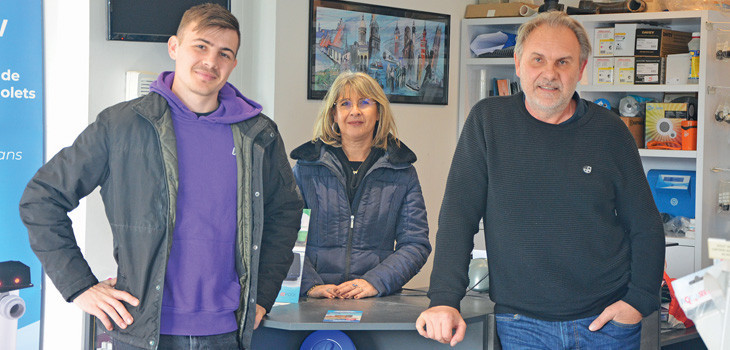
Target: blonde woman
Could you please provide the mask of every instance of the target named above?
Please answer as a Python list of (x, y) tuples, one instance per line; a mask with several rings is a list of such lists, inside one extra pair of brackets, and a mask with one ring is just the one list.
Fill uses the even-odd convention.
[(302, 284), (302, 295), (314, 298), (360, 298), (389, 295), (401, 289), (423, 267), (431, 250), (424, 202), (418, 177), (413, 164), (416, 160), (415, 154), (398, 139), (395, 124), (388, 100), (379, 84), (371, 77), (363, 73), (344, 72), (338, 76), (325, 97), (315, 125), (313, 139), (292, 151), (291, 157), (297, 161), (294, 171), (297, 182), (311, 215)]

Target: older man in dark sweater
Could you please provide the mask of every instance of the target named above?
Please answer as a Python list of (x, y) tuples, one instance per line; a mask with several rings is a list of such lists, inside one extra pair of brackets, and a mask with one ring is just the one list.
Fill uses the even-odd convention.
[(588, 36), (580, 24), (563, 13), (542, 13), (519, 29), (515, 57), (516, 70), (524, 93), (482, 100), (474, 106), (466, 122), (453, 159), (440, 214), (434, 265), (429, 293), (431, 307), (422, 313), (416, 326), (423, 336), (454, 345), (463, 339), (466, 326), (459, 313), (459, 305), (468, 283), (469, 256), (480, 219), (484, 219), (487, 251), (490, 262), (490, 295), (495, 303), (498, 334), (504, 348), (639, 348), (640, 320), (659, 307), (658, 295), (664, 261), (664, 240), (662, 224), (651, 195), (634, 140), (616, 114), (578, 97), (575, 88), (583, 73), (590, 51)]

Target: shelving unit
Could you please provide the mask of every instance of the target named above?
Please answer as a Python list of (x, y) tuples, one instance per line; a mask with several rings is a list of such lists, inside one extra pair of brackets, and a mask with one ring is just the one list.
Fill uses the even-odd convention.
[[(709, 87), (730, 85), (730, 64), (721, 62), (714, 57), (718, 28), (730, 29), (730, 25), (721, 22), (730, 22), (730, 16), (721, 12), (704, 10), (573, 16), (583, 24), (592, 40), (594, 28), (611, 27), (616, 23), (655, 23), (676, 30), (701, 33), (700, 84), (682, 85), (592, 85), (588, 83), (592, 77), (592, 59), (589, 58), (583, 79), (576, 89), (582, 97), (592, 101), (598, 98), (606, 98), (616, 107), (620, 98), (632, 94), (655, 98), (660, 102), (665, 92), (682, 93), (696, 93), (698, 98), (698, 116), (697, 151), (639, 150), (645, 170), (659, 169), (694, 170), (696, 175), (695, 238), (667, 237), (667, 242), (680, 244), (667, 249), (668, 272), (676, 278), (710, 265), (705, 246), (707, 237), (729, 238), (730, 234), (716, 210), (717, 203), (718, 181), (723, 175), (710, 171), (712, 167), (730, 165), (730, 156), (720, 157), (730, 153), (730, 124), (715, 122), (713, 113), (721, 98), (720, 91)], [(469, 44), (479, 34), (500, 31), (516, 33), (518, 26), (530, 19), (521, 17), (499, 18), (463, 19), (462, 24), (458, 131), (460, 135), (462, 126), (472, 107), (484, 92), (481, 86), (485, 77), (488, 85), (492, 78), (506, 78), (516, 81), (513, 58), (478, 58), (470, 51)], [(730, 89), (722, 89), (725, 95), (730, 94)]]
[(658, 93), (669, 92), (698, 92), (699, 89), (697, 84), (690, 85), (617, 85), (580, 85), (577, 89), (579, 93), (584, 92), (638, 92), (647, 93), (654, 92)]

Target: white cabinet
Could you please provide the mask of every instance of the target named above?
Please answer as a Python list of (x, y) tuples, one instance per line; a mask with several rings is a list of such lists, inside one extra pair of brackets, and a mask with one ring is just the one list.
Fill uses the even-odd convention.
[[(668, 266), (668, 271), (674, 277), (678, 277), (689, 271), (696, 271), (710, 264), (707, 254), (706, 241), (708, 237), (730, 238), (728, 230), (727, 217), (717, 213), (718, 180), (730, 175), (712, 172), (713, 167), (729, 168), (730, 162), (730, 124), (715, 122), (714, 111), (722, 97), (730, 94), (730, 62), (717, 60), (714, 56), (719, 29), (729, 30), (730, 18), (727, 14), (705, 10), (701, 11), (682, 11), (573, 16), (584, 25), (591, 39), (595, 28), (610, 27), (617, 23), (655, 23), (676, 30), (701, 33), (700, 84), (684, 85), (592, 85), (592, 59), (589, 59), (583, 79), (577, 89), (582, 98), (592, 101), (598, 98), (607, 98), (613, 106), (618, 106), (619, 99), (629, 94), (651, 97), (660, 100), (665, 92), (686, 92), (697, 93), (698, 99), (697, 151), (639, 150), (645, 170), (658, 169), (695, 170), (696, 174), (695, 238), (667, 238), (667, 242), (677, 242), (679, 247), (667, 247), (668, 260), (672, 266)], [(477, 35), (501, 30), (516, 34), (517, 28), (530, 18), (512, 17), (504, 18), (462, 19), (458, 130), (459, 132), (470, 110), (484, 92), (483, 83), (491, 84), (492, 78), (517, 80), (514, 70), (514, 58), (478, 58), (469, 50), (469, 44)]]

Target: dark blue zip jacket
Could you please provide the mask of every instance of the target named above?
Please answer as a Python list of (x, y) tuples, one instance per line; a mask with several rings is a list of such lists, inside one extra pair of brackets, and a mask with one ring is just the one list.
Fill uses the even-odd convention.
[(377, 289), (379, 296), (389, 295), (401, 289), (424, 265), (431, 250), (425, 205), (416, 171), (412, 164), (416, 161), (416, 155), (401, 142), (399, 146), (391, 140), (386, 151), (367, 172), (356, 193), (351, 208), (346, 191), (345, 178), (342, 165), (321, 141), (305, 143), (292, 151), (291, 157), (297, 161), (293, 171), (306, 205), (311, 211), (301, 292), (303, 296), (313, 285), (338, 284), (356, 278), (365, 279)]

